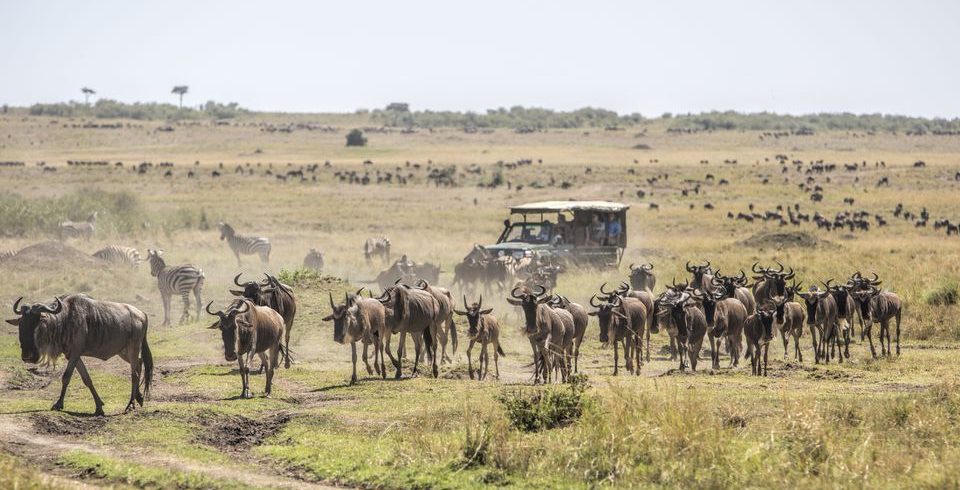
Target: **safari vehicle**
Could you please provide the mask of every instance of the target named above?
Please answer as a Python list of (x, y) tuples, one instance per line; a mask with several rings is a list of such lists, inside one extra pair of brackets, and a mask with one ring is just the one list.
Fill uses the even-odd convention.
[(604, 267), (617, 267), (621, 261), (626, 244), (626, 212), (630, 206), (621, 203), (605, 201), (544, 201), (510, 207), (511, 218), (504, 221), (504, 229), (495, 245), (484, 247), (496, 256), (509, 255), (517, 259), (535, 255), (557, 259), (563, 263)]

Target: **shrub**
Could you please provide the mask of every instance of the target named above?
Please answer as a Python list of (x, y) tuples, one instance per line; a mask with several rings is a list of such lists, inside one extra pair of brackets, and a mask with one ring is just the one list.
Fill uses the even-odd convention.
[(570, 378), (570, 383), (564, 387), (550, 387), (537, 390), (529, 395), (520, 391), (503, 393), (497, 398), (505, 409), (511, 424), (514, 428), (523, 432), (537, 432), (567, 425), (579, 419), (583, 412), (586, 401), (585, 393), (587, 386), (587, 377), (583, 375), (575, 375)]
[(22, 236), (34, 232), (55, 233), (59, 223), (66, 220), (75, 221), (85, 221), (92, 212), (98, 211), (97, 234), (114, 232), (128, 234), (138, 230), (146, 220), (143, 207), (137, 195), (131, 192), (111, 192), (95, 189), (84, 189), (56, 198), (26, 198), (18, 194), (0, 194), (0, 235), (13, 236)]
[(956, 282), (951, 281), (949, 282), (943, 283), (926, 294), (926, 302), (930, 305), (938, 306), (953, 305), (957, 303), (960, 296), (960, 289)]
[(357, 129), (353, 129), (347, 134), (346, 139), (347, 141), (346, 146), (365, 146), (368, 140), (364, 136), (361, 130)]

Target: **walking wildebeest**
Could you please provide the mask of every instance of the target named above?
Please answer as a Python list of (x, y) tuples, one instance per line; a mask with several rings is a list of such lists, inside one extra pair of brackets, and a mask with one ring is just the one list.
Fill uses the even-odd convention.
[(739, 361), (743, 327), (748, 314), (742, 302), (735, 298), (725, 298), (722, 292), (717, 291), (712, 294), (705, 294), (698, 292), (693, 293), (702, 302), (705, 319), (708, 330), (708, 335), (711, 345), (711, 369), (719, 369), (719, 355), (720, 339), (726, 340), (731, 366), (737, 366)]
[(463, 299), (465, 311), (454, 310), (456, 314), (467, 317), (468, 323), (468, 336), (470, 341), (466, 351), (468, 360), (468, 372), (470, 379), (474, 379), (474, 372), (472, 368), (472, 349), (475, 343), (480, 343), (481, 349), (478, 360), (479, 368), (477, 374), (477, 381), (484, 380), (489, 371), (489, 354), (487, 350), (488, 344), (493, 344), (495, 371), (495, 376), (499, 380), (499, 368), (498, 364), (499, 356), (506, 356), (499, 343), (500, 324), (496, 317), (491, 315), (492, 309), (482, 309), (482, 294), (477, 302), (469, 305), (464, 295)]
[(631, 287), (635, 290), (645, 290), (651, 292), (653, 291), (656, 284), (656, 277), (652, 272), (653, 268), (653, 264), (644, 264), (638, 265), (634, 264), (630, 264), (630, 281)]
[(375, 372), (385, 378), (386, 373), (380, 334), (384, 331), (386, 310), (378, 300), (361, 297), (362, 288), (352, 297), (345, 295), (344, 303), (340, 305), (335, 305), (333, 300), (332, 293), (328, 293), (332, 313), (321, 320), (334, 322), (334, 341), (342, 345), (347, 343), (351, 344), (352, 362), (351, 386), (357, 382), (357, 355), (356, 342), (361, 341), (364, 345), (363, 360), (369, 375), (373, 373), (369, 364), (367, 354), (367, 346), (373, 343), (375, 348), (374, 360)]
[[(534, 378), (535, 382), (543, 381), (549, 383), (551, 379), (552, 364), (555, 357), (563, 358), (563, 347), (565, 332), (563, 321), (558, 312), (546, 304), (550, 299), (545, 287), (537, 286), (537, 292), (526, 290), (518, 294), (519, 287), (514, 288), (507, 299), (510, 304), (521, 307), (524, 313), (525, 323), (524, 331), (532, 346), (535, 372)], [(566, 369), (563, 365), (560, 373), (565, 373)]]
[(600, 337), (600, 341), (604, 346), (612, 342), (614, 354), (614, 376), (618, 375), (619, 363), (618, 343), (623, 345), (625, 367), (629, 373), (639, 375), (642, 363), (642, 357), (639, 353), (639, 342), (634, 339), (638, 337), (642, 339), (646, 324), (646, 307), (637, 299), (614, 295), (610, 301), (605, 303), (594, 303), (598, 295), (594, 295), (590, 300), (590, 305), (597, 309), (587, 314), (598, 318)]
[(390, 352), (390, 336), (383, 340), (396, 370), (396, 379), (401, 377), (406, 335), (409, 333), (414, 341), (415, 353), (413, 372), (417, 374), (422, 350), (424, 346), (430, 354), (432, 365), (432, 373), (435, 378), (439, 376), (437, 349), (439, 331), (443, 320), (440, 315), (440, 306), (434, 295), (421, 289), (411, 289), (408, 285), (395, 284), (384, 291), (378, 299), (393, 315), (386, 321), (392, 325), (391, 332), (401, 334), (396, 359)]
[(212, 301), (206, 306), (207, 313), (219, 319), (208, 328), (220, 331), (224, 347), (224, 356), (227, 361), (237, 361), (242, 382), (241, 398), (248, 399), (254, 397), (249, 387), (249, 364), (255, 355), (259, 355), (262, 365), (266, 366), (265, 397), (270, 397), (274, 372), (279, 363), (279, 356), (283, 349), (281, 343), (284, 327), (283, 319), (278, 312), (269, 307), (255, 305), (252, 301), (245, 299), (238, 299), (229, 306), (226, 312), (222, 311), (212, 312), (210, 308)]
[[(285, 369), (289, 369), (291, 361), (290, 342), (290, 335), (297, 310), (296, 300), (292, 288), (280, 282), (275, 276), (264, 274), (265, 278), (262, 282), (251, 281), (240, 283), (239, 279), (242, 273), (236, 275), (234, 279), (235, 286), (243, 287), (242, 291), (230, 290), (231, 294), (249, 299), (259, 306), (267, 306), (278, 312), (284, 320), (284, 329), (283, 352)], [(265, 367), (261, 365), (261, 373)]]
[(705, 261), (705, 265), (699, 265), (691, 266), (688, 260), (686, 264), (686, 270), (692, 274), (692, 280), (689, 284), (694, 288), (703, 291), (710, 291), (712, 287), (711, 281), (713, 277), (713, 272), (710, 266), (710, 261)]
[(441, 351), (441, 362), (453, 362), (446, 352), (448, 337), (449, 336), (452, 348), (451, 353), (455, 354), (458, 346), (458, 342), (456, 326), (453, 320), (454, 306), (454, 301), (450, 292), (445, 288), (431, 285), (427, 280), (419, 279), (417, 282), (417, 288), (429, 292), (436, 298), (439, 306), (440, 324), (440, 328), (438, 332), (439, 347)]
[[(819, 363), (822, 358), (828, 364), (833, 350), (826, 347), (833, 345), (839, 348), (839, 340), (837, 306), (834, 297), (827, 291), (820, 291), (811, 287), (810, 292), (796, 292), (804, 300), (807, 312), (807, 322), (811, 329), (812, 340), (815, 352), (815, 363)], [(838, 356), (838, 362), (842, 362), (843, 356)], [(819, 333), (819, 341), (817, 336)]]
[(382, 236), (378, 238), (368, 238), (363, 245), (363, 252), (365, 260), (368, 264), (372, 262), (372, 256), (378, 256), (385, 262), (389, 262), (390, 258), (390, 253), (391, 243), (388, 237)]
[(767, 376), (767, 367), (769, 344), (773, 336), (772, 330), (773, 326), (773, 319), (775, 312), (770, 310), (758, 309), (756, 313), (748, 317), (745, 323), (744, 330), (748, 343), (753, 346), (753, 354), (751, 357), (751, 369), (753, 375), (761, 376)]
[[(869, 342), (872, 355), (876, 357), (872, 339), (871, 330), (874, 323), (880, 323), (880, 335), (881, 355), (887, 356), (892, 353), (890, 342), (891, 342), (889, 324), (891, 320), (896, 319), (896, 354), (900, 356), (900, 331), (902, 312), (902, 304), (899, 296), (892, 292), (879, 290), (876, 286), (880, 284), (878, 280), (875, 284), (871, 284), (867, 291), (858, 292), (856, 298), (860, 311), (861, 316), (866, 324), (864, 330)], [(884, 346), (884, 338), (886, 338), (886, 346)]]
[(552, 307), (564, 309), (570, 313), (573, 319), (574, 325), (573, 350), (572, 356), (573, 360), (573, 368), (572, 372), (578, 373), (578, 361), (580, 353), (580, 347), (584, 337), (588, 322), (588, 314), (586, 310), (582, 305), (572, 302), (563, 295), (554, 295), (549, 303)]
[(661, 299), (657, 302), (654, 323), (658, 324), (662, 323), (668, 331), (675, 331), (677, 342), (680, 371), (684, 371), (686, 366), (684, 358), (688, 357), (692, 371), (696, 371), (696, 369), (703, 340), (707, 330), (707, 322), (703, 311), (700, 306), (690, 301), (693, 293), (683, 292), (676, 296)]
[(56, 297), (53, 307), (41, 303), (20, 305), (22, 297), (14, 303), (13, 310), (19, 317), (6, 322), (18, 327), (22, 361), (33, 364), (40, 362), (47, 364), (53, 363), (62, 353), (68, 361), (63, 375), (60, 395), (52, 410), (62, 410), (67, 388), (75, 368), (95, 401), (95, 415), (104, 415), (103, 403), (96, 390), (81, 357), (86, 356), (106, 360), (118, 355), (131, 366), (131, 394), (125, 413), (135, 408), (135, 402), (141, 406), (148, 396), (152, 381), (154, 362), (147, 340), (148, 319), (144, 313), (131, 305), (95, 300), (83, 294)]

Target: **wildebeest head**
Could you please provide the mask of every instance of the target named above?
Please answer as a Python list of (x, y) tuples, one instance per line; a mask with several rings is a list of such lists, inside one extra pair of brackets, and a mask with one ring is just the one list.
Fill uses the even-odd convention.
[[(331, 314), (323, 318), (322, 321), (332, 321), (334, 324), (334, 341), (338, 343), (343, 344), (347, 341), (346, 336), (347, 329), (352, 326), (352, 322), (356, 321), (354, 315), (358, 308), (355, 303), (356, 297), (352, 298), (346, 293), (344, 293), (344, 303), (338, 305), (334, 304), (332, 293), (328, 293), (330, 305), (332, 310)], [(357, 295), (361, 294), (363, 287), (355, 294)]]
[(779, 262), (777, 262), (778, 269), (774, 270), (772, 267), (766, 268), (758, 267), (758, 263), (754, 263), (752, 267), (752, 271), (760, 275), (754, 276), (754, 280), (761, 281), (771, 281), (772, 292), (773, 296), (785, 296), (786, 281), (795, 278), (795, 273), (793, 267), (789, 268), (789, 272), (784, 272), (785, 267)]
[(865, 322), (873, 323), (871, 308), (871, 302), (875, 299), (881, 290), (871, 283), (866, 290), (861, 290), (853, 293), (855, 301), (860, 310), (861, 316)]
[(655, 277), (652, 271), (653, 267), (650, 263), (638, 265), (634, 264), (630, 264), (630, 282), (633, 289), (647, 289), (652, 291), (655, 284)]
[(524, 312), (525, 320), (525, 331), (527, 335), (531, 335), (536, 334), (538, 330), (537, 321), (537, 311), (539, 304), (544, 303), (550, 300), (550, 296), (546, 294), (546, 288), (540, 285), (535, 286), (537, 293), (525, 288), (523, 292), (519, 293), (520, 287), (516, 287), (511, 291), (510, 296), (507, 300), (510, 304), (521, 307)]
[(677, 331), (677, 336), (678, 342), (685, 343), (688, 337), (688, 330), (686, 322), (686, 314), (685, 309), (687, 302), (692, 298), (691, 294), (685, 291), (676, 295), (662, 298), (659, 302), (659, 307), (664, 309), (659, 311), (655, 310), (655, 315), (659, 315), (662, 311), (665, 315), (669, 317)]
[(773, 320), (776, 313), (774, 310), (766, 309), (758, 309), (756, 313), (761, 326), (762, 334), (762, 339), (764, 342), (768, 342), (773, 338), (772, 329)]
[(49, 315), (56, 315), (63, 309), (63, 302), (57, 297), (53, 307), (40, 303), (32, 305), (26, 304), (20, 305), (22, 297), (13, 304), (14, 313), (20, 317), (6, 321), (10, 324), (17, 326), (21, 350), (21, 358), (23, 362), (34, 364), (41, 360), (41, 351), (36, 339), (37, 330), (49, 319)]
[(234, 230), (230, 225), (223, 222), (218, 222), (218, 228), (220, 232), (220, 240), (223, 240), (234, 235)]
[(234, 290), (229, 290), (233, 295), (243, 297), (259, 304), (260, 302), (261, 289), (265, 284), (253, 281), (239, 282), (242, 273), (238, 273), (234, 279), (234, 284), (244, 289), (242, 291)]
[(468, 332), (469, 337), (476, 337), (479, 333), (479, 323), (480, 317), (491, 313), (493, 309), (482, 309), (482, 294), (479, 298), (479, 301), (471, 304), (468, 304), (465, 294), (463, 297), (463, 302), (465, 310), (453, 310), (456, 314), (467, 317), (469, 327)]
[(828, 292), (811, 289), (811, 291), (805, 293), (797, 291), (797, 293), (804, 301), (807, 311), (807, 321), (808, 325), (816, 325), (816, 311), (819, 303)]
[(829, 279), (824, 285), (834, 298), (837, 304), (837, 312), (840, 317), (846, 317), (848, 314), (847, 310), (849, 290), (847, 286), (842, 285), (838, 286), (831, 286), (833, 279)]
[(693, 284), (701, 284), (704, 274), (712, 274), (712, 270), (710, 267), (710, 262), (705, 260), (705, 264), (692, 266), (690, 265), (689, 260), (686, 264), (686, 270), (693, 275)]
[(791, 285), (785, 288), (784, 300), (788, 302), (790, 301), (794, 301), (797, 292), (801, 291), (802, 286), (802, 282), (798, 283), (794, 280)]
[(208, 328), (213, 329), (220, 329), (224, 346), (224, 356), (227, 361), (237, 361), (238, 351), (239, 330), (252, 327), (244, 314), (250, 309), (250, 303), (245, 300), (237, 300), (229, 306), (225, 313), (221, 310), (216, 312), (211, 311), (212, 300), (206, 307), (206, 312), (212, 316), (217, 316), (219, 319)]
[(699, 290), (695, 290), (692, 294), (693, 297), (701, 302), (708, 327), (715, 325), (716, 310), (717, 302), (723, 299), (724, 295), (722, 291), (716, 291), (709, 293), (705, 293)]

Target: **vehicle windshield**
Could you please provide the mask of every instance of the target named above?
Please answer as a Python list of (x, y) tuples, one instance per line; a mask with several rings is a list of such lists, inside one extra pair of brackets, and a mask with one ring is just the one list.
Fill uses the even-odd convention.
[(509, 232), (503, 242), (541, 243), (548, 243), (551, 237), (552, 228), (552, 224), (548, 223), (517, 223), (512, 225)]

